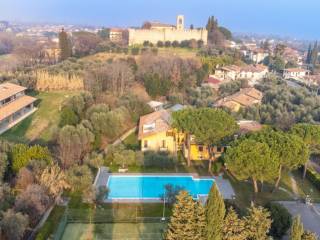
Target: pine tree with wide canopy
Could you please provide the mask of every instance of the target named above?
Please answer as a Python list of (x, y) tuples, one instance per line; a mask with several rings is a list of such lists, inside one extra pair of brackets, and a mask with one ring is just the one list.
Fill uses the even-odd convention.
[(255, 193), (258, 193), (259, 190), (258, 185), (258, 181), (262, 182), (273, 182), (278, 175), (279, 163), (275, 155), (266, 143), (262, 143), (257, 141), (253, 139), (248, 139), (244, 138), (238, 140), (227, 150), (225, 158), (225, 163), (227, 167), (234, 175), (237, 179), (242, 180), (246, 180), (251, 178), (253, 183)]
[[(208, 145), (209, 147), (210, 158), (209, 161), (209, 170), (211, 170), (211, 164), (214, 159), (214, 155), (212, 151), (212, 146), (220, 143), (224, 139), (229, 136), (232, 136), (238, 130), (238, 126), (236, 122), (232, 116), (224, 111), (220, 109), (204, 108), (193, 109), (189, 108), (189, 109), (182, 110), (177, 112), (174, 112), (172, 116), (173, 118), (172, 126), (177, 129), (186, 133), (187, 135), (187, 139), (188, 149), (190, 149), (190, 141), (191, 135), (195, 136), (195, 140), (199, 143)], [(191, 164), (190, 157), (190, 151), (188, 151), (188, 166), (192, 165)]]
[(252, 134), (249, 138), (253, 139), (259, 142), (268, 144), (269, 147), (276, 157), (276, 159), (279, 163), (278, 176), (277, 180), (275, 184), (275, 190), (279, 187), (283, 169), (289, 170), (290, 171), (296, 169), (307, 162), (309, 158), (309, 152), (307, 146), (299, 136), (292, 134), (285, 133), (281, 131), (276, 131), (270, 128), (267, 128), (262, 131)]

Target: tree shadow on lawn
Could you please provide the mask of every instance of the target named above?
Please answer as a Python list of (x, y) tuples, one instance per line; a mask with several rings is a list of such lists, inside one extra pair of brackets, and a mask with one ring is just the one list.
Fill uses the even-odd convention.
[[(88, 229), (88, 235), (92, 230), (93, 232), (94, 239), (156, 239), (162, 239), (163, 233), (167, 223), (161, 221), (163, 209), (163, 205), (159, 203), (108, 203), (99, 206), (95, 209), (96, 219), (93, 229)], [(171, 214), (171, 208), (167, 207), (165, 213), (168, 218)], [(103, 218), (103, 217), (105, 217), (105, 223)]]
[(292, 195), (287, 192), (280, 189), (273, 192), (274, 185), (265, 183), (263, 187), (263, 191), (261, 193), (261, 191), (255, 195), (253, 191), (253, 185), (251, 181), (239, 181), (227, 173), (226, 176), (229, 180), (235, 192), (235, 202), (240, 208), (244, 208), (245, 209), (251, 206), (251, 203), (254, 202), (259, 205), (263, 206), (267, 203), (271, 201), (279, 201), (294, 200), (292, 196)]
[(18, 143), (28, 143), (29, 141), (25, 136), (31, 124), (33, 119), (33, 115), (31, 115), (7, 131), (3, 134), (0, 136), (3, 138), (9, 141), (10, 141)]

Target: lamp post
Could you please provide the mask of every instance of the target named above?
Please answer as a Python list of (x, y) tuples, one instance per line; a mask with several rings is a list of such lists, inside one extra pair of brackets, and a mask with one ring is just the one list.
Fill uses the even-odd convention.
[(164, 190), (163, 204), (163, 212), (162, 219), (160, 220), (165, 221), (165, 201), (166, 197), (165, 192)]

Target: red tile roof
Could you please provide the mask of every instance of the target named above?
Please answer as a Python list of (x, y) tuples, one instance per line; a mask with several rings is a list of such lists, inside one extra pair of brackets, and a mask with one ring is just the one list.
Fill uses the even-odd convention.
[(222, 81), (218, 79), (213, 77), (209, 77), (207, 80), (207, 83), (214, 84), (220, 84), (221, 82)]
[(37, 99), (26, 95), (21, 97), (20, 97), (14, 101), (0, 108), (0, 121), (1, 121), (15, 113), (21, 109), (36, 101)]
[[(157, 133), (169, 130), (170, 128), (170, 121), (171, 117), (170, 113), (166, 110), (160, 110), (140, 117), (139, 126), (138, 139), (140, 140), (145, 137), (150, 136)], [(149, 126), (153, 125), (150, 129), (146, 127), (148, 124)]]
[(4, 84), (0, 84), (0, 101), (12, 96), (18, 93), (26, 90), (26, 88), (19, 85), (14, 84), (10, 83), (2, 83)]

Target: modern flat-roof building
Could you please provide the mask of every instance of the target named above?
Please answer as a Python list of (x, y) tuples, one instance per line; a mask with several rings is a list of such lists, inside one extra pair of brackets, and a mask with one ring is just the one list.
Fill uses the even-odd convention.
[(37, 99), (33, 97), (25, 95), (26, 88), (15, 84), (9, 83), (0, 84), (0, 134), (1, 134), (9, 129), (30, 115), (37, 110), (34, 106), (34, 103)]

